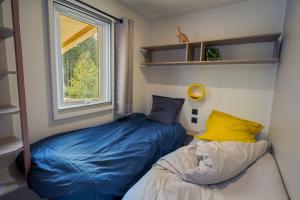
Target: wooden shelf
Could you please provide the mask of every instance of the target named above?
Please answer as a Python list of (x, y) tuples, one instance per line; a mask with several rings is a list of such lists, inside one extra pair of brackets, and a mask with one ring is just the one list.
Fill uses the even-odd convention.
[[(13, 37), (14, 54), (16, 66), (17, 73), (13, 71), (5, 70), (2, 67), (1, 75), (18, 74), (17, 79), (17, 85), (19, 106), (20, 108), (10, 105), (4, 105), (0, 106), (0, 118), (5, 115), (9, 115), (17, 113), (20, 113), (20, 117), (21, 131), (24, 144), (21, 145), (20, 141), (19, 141), (14, 138), (6, 138), (0, 140), (2, 143), (0, 149), (3, 156), (12, 152), (13, 152), (23, 146), (24, 152), (24, 172), (26, 176), (28, 175), (31, 163), (31, 160), (28, 131), (28, 124), (26, 108), (26, 101), (25, 90), (24, 75), (23, 62), (22, 49), (19, 14), (20, 8), (18, 0), (12, 0), (10, 1), (12, 24), (12, 28), (0, 27), (0, 40), (6, 39), (10, 37)], [(0, 196), (4, 195), (18, 188), (25, 183), (22, 175), (19, 174), (17, 169), (15, 167), (12, 169), (0, 169)], [(5, 157), (8, 158), (13, 157), (13, 155)], [(5, 52), (5, 48), (0, 50)], [(0, 0), (1, 4), (4, 0)], [(7, 89), (9, 90), (9, 86)]]
[(146, 50), (154, 51), (161, 50), (167, 50), (182, 49), (186, 48), (187, 44), (168, 44), (170, 45), (166, 45), (150, 46), (146, 46), (141, 48), (141, 49)]
[[(219, 40), (207, 41), (193, 42), (181, 44), (175, 44), (152, 46), (141, 47), (141, 50), (144, 55), (145, 63), (141, 64), (143, 66), (155, 66), (178, 65), (213, 65), (224, 64), (222, 65), (231, 64), (261, 64), (274, 63), (278, 62), (279, 58), (281, 42), (282, 42), (282, 37), (281, 33), (274, 33), (270, 34), (258, 35), (234, 38), (230, 38)], [(221, 60), (211, 61), (207, 61), (205, 57), (205, 52), (208, 47), (218, 48), (222, 50), (225, 56), (223, 58), (221, 52)], [(232, 48), (249, 48), (249, 46), (240, 46), (245, 44), (249, 44), (253, 42), (255, 46), (252, 45), (250, 50), (243, 51), (244, 54), (232, 55), (226, 57), (226, 45), (238, 45), (228, 47), (232, 53)], [(258, 56), (262, 54), (256, 53), (257, 59), (253, 58), (252, 52), (260, 49), (263, 56)], [(261, 50), (261, 45), (265, 43), (271, 43), (271, 45), (267, 44), (268, 49), (264, 51)], [(236, 52), (240, 52), (237, 49)]]
[(10, 28), (0, 27), (0, 40), (3, 40), (10, 37), (14, 35), (14, 33), (13, 29)]
[(13, 153), (23, 148), (23, 144), (21, 140), (13, 136), (10, 136), (6, 137), (0, 138), (0, 157), (3, 156)]
[(227, 64), (270, 64), (278, 62), (278, 59), (276, 58), (272, 59), (261, 59), (253, 60), (255, 59), (251, 60), (226, 60), (210, 61), (200, 61), (201, 64), (210, 65)]
[(20, 109), (17, 107), (10, 105), (3, 105), (5, 106), (0, 106), (0, 117), (4, 115), (15, 114), (15, 113), (19, 113)]
[(26, 185), (26, 182), (23, 174), (20, 172), (15, 164), (13, 164), (7, 168), (4, 168), (0, 169), (0, 197), (1, 197), (22, 187)]
[(272, 34), (256, 35), (243, 37), (233, 38), (224, 39), (220, 40), (207, 41), (203, 42), (207, 45), (215, 46), (224, 45), (228, 45), (243, 44), (256, 43), (271, 42), (276, 42), (281, 35), (281, 33), (274, 33)]
[(142, 63), (141, 66), (162, 66), (179, 65), (209, 65), (228, 64), (259, 64), (257, 63), (264, 64), (270, 64), (278, 62), (278, 59), (269, 59), (267, 60), (227, 60), (209, 61), (196, 61), (178, 62), (166, 62), (148, 63)]
[(17, 74), (17, 72), (15, 71), (8, 71), (0, 70), (0, 76), (2, 76), (12, 74)]

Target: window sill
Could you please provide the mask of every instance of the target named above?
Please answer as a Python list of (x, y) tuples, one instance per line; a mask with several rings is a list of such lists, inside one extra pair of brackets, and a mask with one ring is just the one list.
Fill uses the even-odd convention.
[(114, 106), (110, 103), (106, 103), (104, 104), (88, 105), (74, 108), (70, 109), (56, 110), (54, 110), (54, 120), (59, 120), (69, 118), (76, 117), (89, 114), (111, 110), (113, 110)]

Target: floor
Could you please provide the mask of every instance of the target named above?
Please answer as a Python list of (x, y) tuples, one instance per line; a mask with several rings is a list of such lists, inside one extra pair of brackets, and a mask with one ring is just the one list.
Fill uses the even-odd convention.
[(0, 197), (0, 200), (41, 200), (41, 198), (39, 197), (26, 186), (16, 191), (2, 197)]

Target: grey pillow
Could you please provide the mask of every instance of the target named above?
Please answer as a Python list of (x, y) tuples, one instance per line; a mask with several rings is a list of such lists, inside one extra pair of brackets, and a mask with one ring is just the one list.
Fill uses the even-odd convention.
[(179, 112), (180, 112), (185, 99), (181, 98), (173, 98), (154, 95), (153, 96), (153, 101), (151, 113), (152, 114), (148, 115), (148, 119), (149, 119), (163, 123), (168, 124), (172, 124), (176, 123)]

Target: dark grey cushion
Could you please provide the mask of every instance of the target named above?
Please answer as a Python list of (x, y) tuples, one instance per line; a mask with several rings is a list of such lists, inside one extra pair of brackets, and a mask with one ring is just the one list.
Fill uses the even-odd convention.
[(180, 111), (185, 100), (186, 99), (180, 98), (173, 98), (154, 95), (153, 96), (153, 101), (151, 113), (148, 117), (149, 119), (163, 123), (168, 124), (172, 124), (176, 123), (177, 119), (177, 117)]

